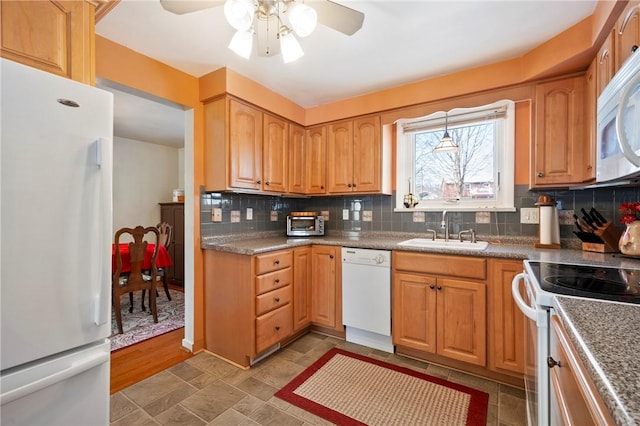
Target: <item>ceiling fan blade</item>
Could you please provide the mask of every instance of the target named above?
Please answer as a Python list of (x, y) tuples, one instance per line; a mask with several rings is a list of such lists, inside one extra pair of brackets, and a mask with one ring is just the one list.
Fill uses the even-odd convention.
[(348, 35), (352, 35), (362, 27), (364, 19), (364, 14), (356, 10), (339, 4), (329, 0), (313, 2), (313, 7), (316, 11), (318, 16), (318, 21), (322, 24)]
[(166, 10), (172, 13), (179, 15), (198, 11), (217, 6), (220, 6), (224, 4), (224, 0), (160, 0), (161, 6)]

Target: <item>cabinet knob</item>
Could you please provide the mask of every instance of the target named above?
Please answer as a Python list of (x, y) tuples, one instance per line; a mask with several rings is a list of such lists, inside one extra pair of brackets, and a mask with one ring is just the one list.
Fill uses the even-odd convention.
[(280, 282), (280, 280), (279, 279), (275, 279), (275, 282), (276, 284)]
[(261, 184), (262, 183), (261, 180), (256, 181), (257, 184)]
[(549, 356), (548, 358), (547, 356), (547, 364), (549, 368), (553, 368), (555, 366), (562, 367), (561, 363), (560, 361), (556, 361), (552, 358), (554, 357)]
[(430, 287), (430, 289), (434, 289), (436, 287), (432, 284), (428, 287)]
[(437, 288), (437, 290), (442, 290), (442, 286), (438, 285)]
[(280, 302), (280, 298), (278, 297), (276, 297), (274, 298), (275, 302)]
[(280, 326), (278, 324), (276, 327), (275, 325), (275, 330), (278, 331), (280, 330)]
[(355, 183), (351, 185), (353, 186), (351, 187), (354, 187), (355, 189), (356, 185)]
[(321, 185), (320, 188), (321, 189), (323, 190), (324, 189), (324, 185)]
[(542, 172), (538, 172), (537, 175), (537, 177), (541, 177), (540, 178), (544, 177), (544, 173)]
[(269, 186), (270, 184), (270, 182), (268, 181), (264, 183), (266, 184), (265, 185)]
[(275, 265), (279, 265), (280, 263), (280, 261), (279, 260), (275, 260), (274, 263)]
[(329, 258), (332, 259), (335, 257), (333, 255), (329, 255)]

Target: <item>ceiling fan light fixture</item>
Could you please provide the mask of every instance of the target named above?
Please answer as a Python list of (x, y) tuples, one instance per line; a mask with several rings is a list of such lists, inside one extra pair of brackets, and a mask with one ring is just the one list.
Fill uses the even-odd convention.
[(305, 37), (311, 34), (315, 29), (317, 25), (317, 12), (311, 7), (305, 4), (294, 2), (288, 6), (287, 11), (289, 22), (294, 32), (301, 37)]
[(239, 31), (245, 31), (249, 30), (253, 22), (256, 9), (256, 5), (250, 0), (226, 0), (224, 7), (224, 13), (227, 20), (232, 27)]
[(298, 41), (295, 37), (291, 29), (285, 27), (284, 29), (280, 31), (280, 45), (281, 51), (283, 58), (283, 63), (288, 63), (294, 61), (305, 55)]
[(240, 56), (246, 59), (249, 59), (251, 54), (253, 42), (253, 32), (249, 30), (250, 31), (240, 31), (240, 30), (235, 33), (230, 42), (228, 48)]

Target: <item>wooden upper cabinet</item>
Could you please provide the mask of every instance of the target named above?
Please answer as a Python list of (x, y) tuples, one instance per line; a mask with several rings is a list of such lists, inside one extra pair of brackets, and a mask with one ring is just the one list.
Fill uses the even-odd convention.
[(264, 128), (263, 133), (262, 156), (262, 191), (283, 193), (288, 191), (288, 162), (289, 152), (288, 148), (289, 132), (289, 124), (284, 120), (265, 113), (263, 117)]
[(616, 29), (615, 52), (616, 70), (620, 68), (631, 54), (633, 46), (640, 46), (640, 0), (634, 0), (629, 2), (617, 21)]
[(327, 179), (327, 193), (390, 193), (390, 186), (384, 183), (390, 178), (389, 168), (385, 168), (384, 161), (391, 158), (385, 158), (384, 151), (385, 146), (381, 138), (380, 119), (379, 115), (334, 123), (328, 126)]
[(306, 165), (305, 164), (306, 176), (306, 181), (305, 194), (326, 194), (327, 166), (327, 126), (318, 126), (307, 129), (305, 133)]
[(303, 127), (293, 124), (289, 124), (289, 139), (288, 143), (289, 149), (289, 163), (288, 192), (303, 194), (306, 192), (306, 158), (307, 142), (305, 139), (305, 131)]
[(231, 99), (229, 105), (229, 139), (230, 171), (229, 183), (231, 187), (260, 190), (262, 185), (262, 112), (254, 108)]
[(94, 25), (95, 4), (88, 1), (45, 0), (41, 1), (4, 1), (0, 1), (0, 26), (1, 35), (0, 56), (36, 68), (91, 85), (95, 83), (95, 69), (93, 59), (95, 47)]
[(596, 84), (597, 95), (599, 96), (609, 82), (613, 77), (616, 71), (615, 49), (616, 29), (613, 29), (603, 43), (598, 52), (595, 60), (597, 61)]
[(359, 191), (374, 192), (381, 190), (382, 158), (382, 148), (380, 128), (380, 118), (376, 116), (354, 120), (353, 131), (353, 175), (354, 191)]
[(595, 181), (596, 175), (597, 139), (597, 99), (599, 94), (597, 91), (598, 80), (597, 82), (598, 58), (595, 58), (592, 62), (585, 75), (585, 92), (584, 115), (586, 144), (583, 153), (585, 168), (584, 182)]
[(328, 192), (333, 193), (344, 193), (353, 192), (353, 122), (351, 120), (330, 124), (328, 130), (328, 152), (327, 156), (328, 180)]
[(535, 139), (531, 182), (533, 187), (558, 187), (584, 182), (588, 173), (584, 164), (584, 136), (585, 132), (584, 117), (584, 102), (585, 82), (584, 77), (574, 77), (540, 84), (535, 87)]

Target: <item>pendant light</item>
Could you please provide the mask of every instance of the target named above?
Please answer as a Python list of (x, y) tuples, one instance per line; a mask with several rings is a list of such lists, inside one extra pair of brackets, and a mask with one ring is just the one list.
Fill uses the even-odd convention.
[(445, 112), (445, 131), (443, 137), (433, 150), (434, 153), (457, 151), (459, 149), (458, 145), (454, 143), (452, 138), (448, 132), (448, 113)]

